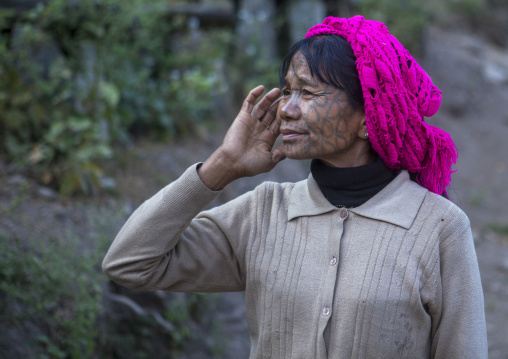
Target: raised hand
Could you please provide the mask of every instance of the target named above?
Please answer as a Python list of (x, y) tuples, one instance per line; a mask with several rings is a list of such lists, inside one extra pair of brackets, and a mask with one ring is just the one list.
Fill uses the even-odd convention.
[(236, 179), (243, 177), (252, 176), (269, 171), (274, 168), (276, 164), (285, 158), (281, 145), (273, 150), (274, 144), (280, 133), (279, 124), (276, 120), (278, 101), (280, 90), (275, 88), (270, 91), (255, 105), (256, 101), (264, 91), (264, 86), (259, 86), (250, 91), (246, 98), (239, 113), (229, 129), (221, 145), (203, 164), (198, 171), (200, 177), (204, 184), (211, 189), (216, 190), (220, 189)]

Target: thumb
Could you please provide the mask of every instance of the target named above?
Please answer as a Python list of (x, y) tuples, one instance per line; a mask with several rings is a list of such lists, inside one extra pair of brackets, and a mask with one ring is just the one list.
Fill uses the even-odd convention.
[(283, 144), (280, 145), (272, 151), (272, 161), (275, 165), (286, 158), (286, 155), (283, 150)]

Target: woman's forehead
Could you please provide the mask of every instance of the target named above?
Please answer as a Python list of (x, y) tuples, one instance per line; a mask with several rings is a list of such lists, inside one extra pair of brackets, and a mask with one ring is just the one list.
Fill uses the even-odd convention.
[(319, 85), (320, 81), (313, 76), (310, 69), (308, 64), (305, 58), (301, 52), (296, 52), (291, 61), (290, 66), (287, 73), (285, 77), (286, 81), (290, 81), (303, 82), (310, 85)]

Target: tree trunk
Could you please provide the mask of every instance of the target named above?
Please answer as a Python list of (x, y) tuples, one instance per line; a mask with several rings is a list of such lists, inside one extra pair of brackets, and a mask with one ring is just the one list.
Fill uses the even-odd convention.
[(40, 2), (44, 1), (42, 0), (0, 0), (0, 8), (10, 8), (18, 10), (28, 10), (32, 8)]
[(326, 8), (326, 16), (331, 16), (347, 18), (351, 16), (352, 12), (352, 8), (350, 2), (350, 0), (324, 0)]
[(276, 40), (277, 54), (280, 59), (282, 59), (291, 45), (291, 32), (289, 14), (288, 15), (290, 5), (288, 0), (274, 0), (275, 12), (275, 23)]
[(289, 11), (291, 34), (291, 40), (293, 43), (301, 39), (303, 39), (309, 28), (314, 25), (322, 22), (326, 15), (326, 7), (324, 1), (316, 1), (310, 2), (306, 0), (293, 0), (288, 3), (289, 7)]

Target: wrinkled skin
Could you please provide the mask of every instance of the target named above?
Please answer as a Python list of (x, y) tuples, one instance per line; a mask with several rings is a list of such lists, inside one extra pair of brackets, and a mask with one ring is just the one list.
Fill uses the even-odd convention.
[(282, 90), (283, 96), (279, 103), (278, 116), (284, 145), (283, 149), (286, 156), (293, 159), (320, 159), (330, 166), (341, 167), (357, 166), (369, 163), (371, 159), (368, 142), (365, 138), (365, 119), (363, 111), (356, 110), (350, 105), (345, 91), (323, 83), (312, 77), (305, 58), (298, 52), (293, 58), (288, 72), (285, 79), (286, 83)]

